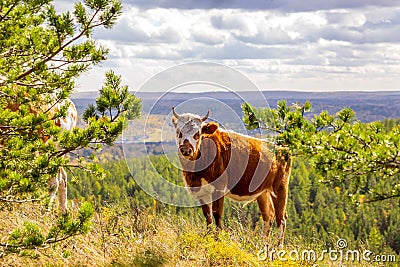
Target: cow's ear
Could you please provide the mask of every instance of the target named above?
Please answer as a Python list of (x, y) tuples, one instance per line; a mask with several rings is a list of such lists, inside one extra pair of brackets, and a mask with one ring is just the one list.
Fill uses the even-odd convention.
[(217, 123), (213, 122), (210, 122), (206, 124), (207, 125), (202, 126), (201, 133), (204, 134), (212, 134), (218, 129), (219, 125)]
[(178, 120), (174, 115), (172, 118), (172, 122), (176, 128), (178, 121)]

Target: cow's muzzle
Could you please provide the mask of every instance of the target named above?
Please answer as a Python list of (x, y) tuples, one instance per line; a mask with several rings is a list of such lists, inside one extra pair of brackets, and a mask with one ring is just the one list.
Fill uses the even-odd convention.
[(193, 149), (191, 147), (184, 145), (182, 146), (180, 146), (179, 149), (180, 152), (183, 156), (188, 157), (193, 156)]

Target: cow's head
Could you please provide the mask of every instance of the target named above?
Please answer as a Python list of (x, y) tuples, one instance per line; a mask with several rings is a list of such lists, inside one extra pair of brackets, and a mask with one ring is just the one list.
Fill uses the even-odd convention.
[(183, 156), (188, 159), (193, 159), (193, 157), (199, 148), (201, 136), (201, 130), (203, 122), (207, 119), (209, 115), (209, 110), (207, 113), (202, 119), (199, 115), (189, 113), (179, 114), (174, 110), (174, 107), (172, 107), (173, 114), (172, 121), (174, 125), (176, 132), (176, 138), (179, 149), (179, 153)]

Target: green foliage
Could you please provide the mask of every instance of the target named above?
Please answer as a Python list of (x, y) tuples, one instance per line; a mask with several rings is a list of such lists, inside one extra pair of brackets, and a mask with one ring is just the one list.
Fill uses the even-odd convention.
[[(376, 253), (381, 253), (393, 249), (396, 253), (400, 253), (400, 246), (396, 245), (392, 240), (397, 239), (400, 235), (391, 231), (390, 225), (398, 229), (399, 225), (396, 221), (396, 217), (400, 210), (399, 199), (390, 199), (385, 201), (356, 206), (350, 202), (342, 195), (343, 187), (327, 187), (323, 184), (319, 182), (323, 177), (310, 166), (306, 157), (298, 157), (294, 162), (290, 185), (288, 205), (288, 223), (291, 234), (298, 238), (317, 238), (329, 243), (334, 244), (338, 238), (342, 238), (346, 239), (350, 246), (361, 248), (366, 245), (368, 249)], [(372, 174), (370, 180), (377, 179)], [(369, 185), (373, 187), (374, 183)]]
[[(98, 177), (104, 176), (104, 171), (96, 163), (94, 154), (90, 153), (84, 155), (80, 152), (85, 148), (100, 149), (102, 144), (112, 145), (125, 128), (127, 119), (134, 119), (140, 115), (141, 104), (139, 99), (129, 93), (127, 86), (121, 86), (121, 77), (111, 71), (107, 72), (105, 82), (95, 106), (91, 106), (86, 113), (86, 127), (63, 131), (55, 125), (58, 119), (65, 117), (69, 104), (68, 99), (74, 90), (76, 78), (91, 67), (106, 59), (108, 51), (92, 38), (93, 29), (101, 27), (111, 28), (121, 13), (122, 6), (120, 1), (91, 0), (75, 3), (73, 11), (57, 13), (50, 0), (20, 1), (0, 1), (0, 183), (0, 205), (41, 200), (47, 194), (48, 180), (56, 176), (61, 166), (70, 172), (74, 169), (81, 169)], [(25, 229), (14, 232), (10, 240), (13, 245), (28, 248), (58, 241), (68, 237), (88, 231), (90, 217), (93, 213), (89, 206), (84, 205), (74, 221), (71, 214), (62, 215), (44, 239), (39, 229), (30, 223), (25, 225)], [(56, 112), (53, 107), (59, 107)]]
[[(52, 122), (65, 115), (67, 104), (57, 114), (50, 114), (51, 106), (61, 103), (70, 96), (74, 88), (74, 79), (91, 66), (105, 59), (107, 51), (91, 38), (91, 32), (95, 27), (111, 27), (122, 10), (119, 1), (89, 1), (76, 4), (74, 15), (68, 11), (58, 15), (50, 1), (37, 1), (2, 1), (0, 12), (0, 81), (0, 141), (2, 149), (0, 151), (0, 197), (9, 199), (25, 198), (27, 193), (34, 197), (39, 197), (46, 186), (47, 180), (58, 172), (58, 167), (68, 165), (68, 159), (59, 157), (72, 151), (88, 145), (100, 129), (89, 125), (88, 129), (61, 133), (59, 128)], [(110, 127), (109, 131), (98, 140), (110, 143), (121, 131), (121, 123), (104, 123), (102, 127)], [(41, 137), (48, 135), (59, 141), (60, 147), (56, 147), (54, 142), (43, 143)], [(132, 103), (132, 97), (125, 93), (120, 97), (131, 98), (125, 103)], [(16, 108), (8, 108), (10, 103)]]
[(79, 234), (86, 234), (90, 229), (91, 224), (90, 220), (94, 213), (93, 207), (89, 202), (85, 202), (81, 207), (76, 218), (74, 218), (68, 213), (61, 215), (58, 219), (55, 225), (50, 228), (46, 237), (42, 232), (42, 228), (30, 221), (25, 221), (22, 228), (14, 229), (9, 236), (7, 243), (6, 248), (13, 252), (18, 252), (24, 249), (28, 249), (41, 247), (64, 240)]
[[(268, 119), (264, 118), (263, 119), (259, 116), (262, 114), (256, 114), (257, 109), (256, 111), (248, 102), (246, 102), (242, 104), (242, 109), (245, 115), (243, 118), (243, 121), (246, 126), (247, 129), (250, 130), (260, 127), (260, 125), (262, 122), (262, 120), (268, 120), (269, 122), (269, 117)], [(267, 117), (267, 113), (263, 116)]]
[(104, 85), (100, 91), (100, 95), (96, 100), (96, 108), (94, 105), (90, 105), (83, 115), (83, 119), (91, 128), (86, 134), (90, 135), (90, 134), (95, 133), (92, 139), (94, 139), (99, 142), (111, 145), (122, 132), (122, 131), (126, 125), (126, 120), (130, 119), (134, 119), (140, 116), (141, 103), (139, 99), (129, 93), (127, 86), (121, 86), (121, 77), (114, 74), (113, 70), (106, 73), (106, 80)]
[[(75, 4), (75, 11), (57, 14), (50, 1), (19, 1), (2, 4), (0, 15), (0, 28), (3, 33), (0, 37), (0, 117), (0, 141), (1, 145), (0, 156), (0, 198), (10, 200), (41, 197), (47, 186), (48, 179), (56, 175), (60, 166), (81, 168), (99, 176), (103, 176), (103, 171), (95, 164), (87, 163), (85, 158), (77, 154), (78, 160), (73, 164), (64, 155), (89, 147), (100, 149), (99, 144), (112, 144), (121, 133), (126, 124), (126, 119), (134, 119), (140, 115), (140, 99), (128, 93), (128, 86), (121, 86), (121, 78), (110, 71), (106, 73), (106, 80), (95, 106), (91, 106), (85, 111), (87, 127), (62, 132), (54, 125), (54, 121), (64, 116), (68, 107), (64, 102), (70, 95), (74, 87), (74, 79), (91, 66), (105, 59), (107, 51), (91, 38), (92, 29), (99, 27), (111, 28), (121, 11), (121, 2), (94, 0)], [(61, 104), (61, 109), (53, 115), (51, 111), (52, 106)], [(53, 137), (46, 144), (41, 140), (44, 136)]]
[(55, 225), (50, 229), (46, 239), (46, 243), (54, 243), (60, 240), (63, 240), (72, 236), (79, 234), (85, 234), (89, 231), (91, 223), (90, 219), (94, 213), (94, 207), (88, 202), (84, 202), (81, 206), (77, 216), (76, 220), (72, 219), (70, 214), (65, 214), (61, 215)]
[[(120, 201), (127, 197), (133, 197), (133, 202), (139, 206), (153, 206), (156, 204), (154, 199), (141, 189), (141, 185), (147, 189), (160, 191), (164, 192), (165, 197), (171, 201), (176, 202), (180, 192), (171, 192), (166, 188), (162, 188), (164, 179), (175, 184), (183, 185), (180, 171), (177, 167), (177, 158), (175, 162), (171, 162), (164, 156), (151, 156), (151, 165), (147, 164), (148, 157), (108, 161), (101, 163), (101, 168), (105, 170), (105, 175), (102, 180), (96, 179), (89, 173), (84, 172), (80, 170), (74, 170), (75, 179), (80, 182), (69, 187), (69, 198), (77, 198), (84, 197), (89, 200), (94, 196), (102, 202), (115, 202)], [(164, 178), (154, 179), (154, 177), (160, 177), (160, 175)], [(175, 210), (175, 207), (170, 206), (171, 210)], [(135, 183), (140, 180), (141, 184)]]
[[(311, 103), (306, 102), (302, 105), (298, 103), (287, 106), (286, 101), (279, 101), (276, 109), (264, 108), (257, 109), (246, 103), (242, 105), (244, 116), (243, 121), (248, 129), (262, 128), (277, 134), (276, 143), (280, 145), (288, 146), (294, 155), (305, 155), (310, 158), (313, 167), (323, 175), (321, 182), (334, 186), (343, 186), (347, 195), (357, 202), (364, 201), (376, 201), (400, 196), (400, 186), (398, 179), (400, 172), (400, 156), (399, 152), (400, 136), (400, 125), (386, 122), (386, 128), (382, 122), (362, 123), (356, 119), (354, 111), (350, 108), (344, 108), (334, 115), (324, 111), (310, 118), (306, 113), (311, 111)], [(375, 181), (370, 181), (369, 173), (380, 178)], [(368, 198), (360, 197), (364, 195)]]
[(17, 229), (12, 232), (9, 237), (9, 241), (8, 244), (9, 244), (11, 248), (17, 247), (21, 247), (28, 248), (42, 245), (45, 239), (42, 233), (41, 232), (41, 228), (32, 222), (27, 221), (25, 221), (22, 229)]

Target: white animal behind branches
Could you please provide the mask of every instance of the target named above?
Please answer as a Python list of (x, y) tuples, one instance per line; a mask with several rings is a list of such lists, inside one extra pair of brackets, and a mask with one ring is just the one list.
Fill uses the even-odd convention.
[[(59, 208), (64, 214), (67, 210), (67, 174), (64, 168), (60, 166), (57, 176), (54, 178), (49, 180), (49, 190), (50, 194), (49, 207), (50, 209), (58, 190), (59, 204)], [(76, 127), (78, 118), (76, 107), (70, 99), (67, 99), (60, 103), (54, 106), (55, 112), (59, 110), (63, 105), (68, 105), (68, 109), (64, 118), (60, 118), (55, 121), (55, 124), (64, 130), (72, 131)]]
[[(71, 131), (76, 127), (78, 118), (76, 107), (70, 99), (66, 99), (57, 103), (53, 103), (47, 104), (38, 108), (30, 105), (29, 112), (33, 114), (37, 114), (45, 112), (51, 117), (59, 111), (62, 107), (66, 105), (68, 106), (65, 117), (59, 118), (54, 121), (55, 125), (60, 127), (62, 129)], [(55, 197), (58, 191), (59, 199), (59, 207), (61, 212), (65, 213), (67, 210), (67, 174), (64, 168), (60, 166), (58, 173), (55, 177), (50, 179), (48, 183), (49, 187), (49, 193), (50, 197), (49, 204), (49, 208), (51, 207)], [(17, 103), (8, 103), (6, 107), (12, 111), (18, 111), (21, 105)], [(44, 134), (40, 137), (45, 144), (50, 137)], [(50, 96), (54, 100), (56, 96), (52, 95)]]

